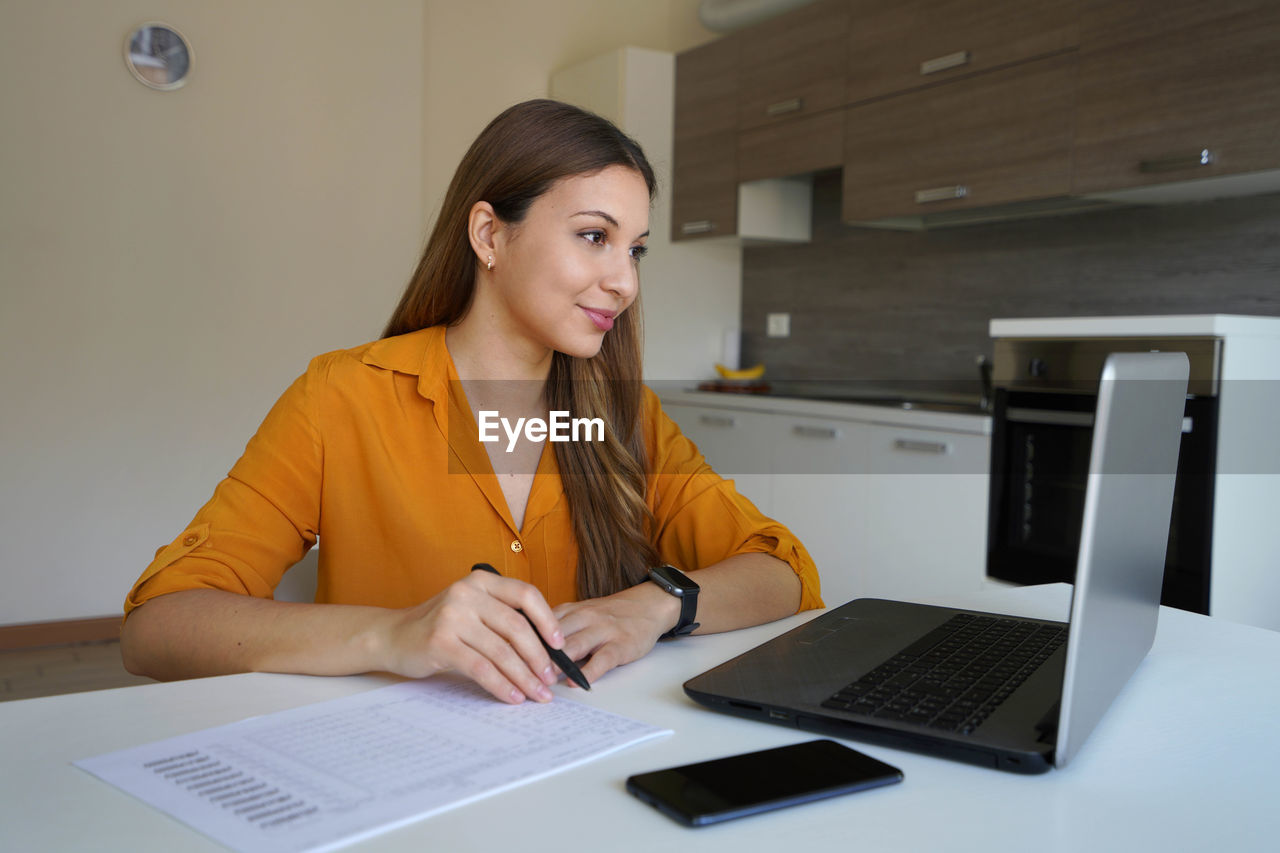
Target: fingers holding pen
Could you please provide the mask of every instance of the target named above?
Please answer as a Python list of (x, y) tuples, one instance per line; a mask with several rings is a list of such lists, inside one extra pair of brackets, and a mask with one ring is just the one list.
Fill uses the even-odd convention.
[(519, 581), (475, 573), (422, 604), (401, 612), (388, 639), (388, 670), (412, 677), (424, 677), (440, 671), (455, 671), (470, 678), (502, 702), (519, 703), (528, 698), (544, 702), (553, 699), (547, 687), (557, 680), (556, 670), (529, 622), (516, 608), (544, 609), (548, 633), (563, 644), (558, 623), (536, 589)]
[(558, 619), (539, 591), (531, 585), (520, 581), (501, 577), (493, 567), (484, 563), (478, 563), (473, 567), (470, 578), (483, 585), (488, 592), (514, 609), (520, 611), (552, 649), (560, 649), (564, 647), (565, 637)]

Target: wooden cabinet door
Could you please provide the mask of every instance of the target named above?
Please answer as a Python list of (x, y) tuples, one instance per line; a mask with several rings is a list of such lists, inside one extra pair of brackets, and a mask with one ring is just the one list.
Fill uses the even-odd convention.
[(842, 216), (847, 223), (898, 217), (914, 217), (957, 209), (1063, 196), (1070, 190), (1075, 54), (1068, 53), (974, 76), (948, 84), (853, 106), (846, 110)]
[(1110, 0), (1092, 0), (1085, 9), (1081, 44), (1073, 192), (1087, 193), (1280, 168), (1280, 4), (1271, 0), (1131, 0), (1121, 3)]
[[(853, 0), (849, 26), (847, 102), (852, 103), (941, 82), (1073, 48), (1079, 40), (1077, 0)], [(1107, 0), (1125, 6), (1124, 0)]]
[(735, 234), (737, 226), (737, 106), (738, 40), (725, 38), (677, 55), (676, 62), (672, 188), (672, 241)]
[(741, 33), (739, 108), (738, 120), (740, 129), (769, 126), (844, 106), (847, 33), (849, 10), (848, 0), (823, 0), (768, 20)]
[(844, 157), (844, 114), (842, 110), (831, 110), (814, 115), (797, 117), (789, 121), (743, 131), (738, 138), (738, 178), (743, 182), (769, 178), (780, 178), (840, 167)]

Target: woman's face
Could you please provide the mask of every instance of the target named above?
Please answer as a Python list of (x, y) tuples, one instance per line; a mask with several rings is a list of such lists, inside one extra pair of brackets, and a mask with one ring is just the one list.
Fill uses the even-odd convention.
[(600, 172), (561, 179), (531, 204), (523, 222), (513, 227), (500, 224), (494, 234), (495, 268), (489, 273), (507, 332), (525, 338), (529, 344), (578, 357), (594, 357), (617, 317), (633, 303), (638, 293), (638, 266), (649, 231), (649, 193), (643, 177), (633, 169), (611, 165)]

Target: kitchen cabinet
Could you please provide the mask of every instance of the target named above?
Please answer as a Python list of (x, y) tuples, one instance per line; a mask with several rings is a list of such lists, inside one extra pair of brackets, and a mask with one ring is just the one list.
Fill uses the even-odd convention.
[(715, 394), (664, 394), (663, 407), (721, 475), (728, 477), (760, 508), (789, 527), (810, 551), (821, 573), (824, 598), (829, 605), (868, 595), (904, 598), (947, 591), (971, 591), (984, 587), (990, 426), (988, 418), (830, 403), (772, 399), (723, 399)]
[(1079, 39), (1077, 0), (875, 0), (853, 0), (850, 14), (846, 102), (853, 103), (931, 85), (1074, 48)]
[(868, 462), (865, 492), (874, 499), (864, 502), (862, 524), (868, 531), (863, 558), (871, 570), (860, 594), (887, 597), (903, 597), (919, 591), (934, 593), (969, 590), (985, 576), (990, 444), (987, 436), (895, 426), (872, 425), (867, 428)]
[(739, 182), (785, 177), (839, 167), (843, 158), (843, 124), (839, 109), (844, 106), (847, 33), (849, 14), (848, 0), (823, 0), (795, 10), (741, 33), (737, 161)]
[(738, 34), (739, 47), (738, 180), (742, 182), (791, 176), (840, 166), (843, 157), (843, 124), (838, 110), (844, 105), (847, 32), (849, 13), (848, 0), (823, 0), (797, 9)]
[(1091, 193), (1280, 168), (1280, 4), (1263, 0), (1220, 0), (1211, 4), (1193, 0), (1132, 0), (1124, 3), (1091, 0), (1084, 9), (1081, 39), (1073, 192)]
[(900, 218), (918, 221), (922, 216), (956, 210), (1065, 196), (1070, 192), (1075, 54), (1062, 54), (934, 87), (853, 106), (846, 111), (842, 217), (848, 223)]
[(844, 131), (845, 121), (843, 111), (835, 110), (792, 119), (785, 123), (778, 123), (748, 130), (739, 135), (737, 156), (739, 180), (743, 182), (800, 175), (840, 167), (844, 158)]
[(773, 416), (773, 487), (777, 519), (788, 526), (806, 547), (818, 567), (824, 600), (828, 605), (841, 603), (876, 585), (865, 557), (868, 534), (865, 507), (870, 498), (864, 486), (867, 463), (866, 423), (780, 414)]
[[(789, 12), (695, 50), (676, 88), (704, 87), (677, 121), (677, 136), (690, 139), (688, 153), (677, 152), (673, 195), (702, 201), (676, 218), (677, 237), (737, 233), (723, 219), (735, 210), (730, 183), (779, 178), (842, 167), (845, 223), (917, 228), (1078, 211), (1121, 203), (1159, 203), (1280, 191), (1280, 3), (1263, 0), (1134, 0), (1122, 3), (1111, 0), (825, 0)], [(709, 102), (706, 92), (736, 100), (731, 120), (724, 102)], [(843, 95), (837, 95), (835, 60), (843, 55)], [(711, 46), (718, 46), (720, 62), (704, 61)], [(718, 116), (716, 135), (704, 129)]]
[(738, 41), (728, 37), (680, 54), (676, 58), (672, 192), (672, 241), (733, 235), (737, 229), (738, 179), (736, 160), (737, 135)]
[[(808, 230), (791, 227), (759, 227), (759, 223), (790, 223), (808, 216), (810, 194), (796, 200), (792, 192), (739, 193), (739, 184), (793, 176), (839, 166), (843, 158), (841, 107), (843, 103), (847, 0), (825, 0), (796, 10), (758, 26), (677, 55), (672, 186), (672, 240), (677, 241), (738, 235), (745, 239), (792, 241), (807, 239)], [(751, 202), (760, 207), (744, 209)]]
[(736, 489), (764, 513), (771, 514), (773, 505), (770, 466), (772, 447), (769, 415), (755, 412), (694, 405), (663, 403), (664, 410), (680, 427), (683, 434), (695, 443), (713, 469), (721, 476), (734, 481)]
[(821, 0), (777, 17), (761, 25), (746, 29), (737, 37), (740, 43), (740, 74), (738, 127), (742, 129), (776, 125), (844, 106), (846, 50), (849, 9), (848, 0)]

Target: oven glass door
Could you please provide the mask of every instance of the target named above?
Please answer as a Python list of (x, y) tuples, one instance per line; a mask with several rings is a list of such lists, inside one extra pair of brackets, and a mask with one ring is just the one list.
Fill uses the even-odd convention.
[[(1096, 399), (1092, 394), (1011, 391), (997, 388), (994, 413), (988, 542), (988, 574), (994, 578), (1025, 584), (1074, 581), (1078, 550)], [(1162, 601), (1168, 605), (1202, 613), (1208, 613), (1209, 566), (1217, 402), (1215, 398), (1188, 398), (1171, 522)]]

